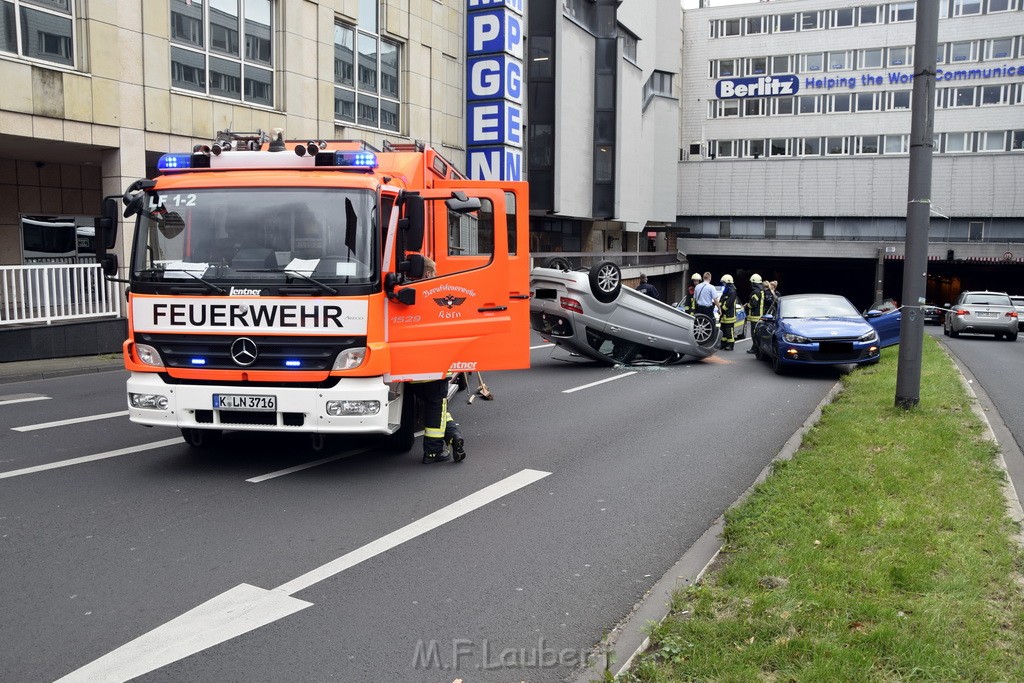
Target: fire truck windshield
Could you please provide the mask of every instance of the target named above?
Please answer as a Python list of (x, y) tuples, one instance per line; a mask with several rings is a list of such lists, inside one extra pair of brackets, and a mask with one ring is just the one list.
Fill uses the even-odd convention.
[(135, 237), (132, 269), (134, 282), (176, 284), (204, 282), (215, 292), (225, 283), (243, 288), (312, 283), (331, 290), (348, 285), (365, 285), (379, 281), (376, 197), (369, 190), (314, 188), (261, 188), (248, 189), (236, 188), (180, 189), (149, 192), (147, 209), (141, 213)]

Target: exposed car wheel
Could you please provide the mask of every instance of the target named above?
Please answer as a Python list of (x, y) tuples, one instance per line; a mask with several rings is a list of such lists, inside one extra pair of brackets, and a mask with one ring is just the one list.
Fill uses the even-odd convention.
[(699, 346), (705, 347), (714, 344), (716, 326), (713, 319), (705, 314), (701, 313), (695, 313), (694, 318), (693, 331), (694, 339)]
[(542, 267), (546, 268), (555, 269), (567, 272), (571, 271), (572, 269), (571, 265), (567, 258), (558, 256), (550, 256), (542, 263)]
[(785, 374), (786, 370), (785, 366), (782, 364), (780, 355), (776, 344), (775, 348), (775, 352), (772, 356), (771, 360), (772, 364), (772, 368), (775, 374), (780, 375)]
[(953, 338), (957, 338), (960, 336), (960, 332), (953, 330), (951, 326), (949, 332), (949, 336)]
[(1018, 332), (1011, 332), (1013, 333), (1008, 333), (1005, 338), (1009, 341), (1014, 342), (1017, 340), (1018, 336)]
[(948, 327), (944, 324), (943, 325), (943, 333), (946, 337), (950, 335), (950, 331)]
[(762, 349), (756, 338), (752, 338), (752, 347), (754, 356), (758, 360), (764, 360), (764, 355)]
[(618, 265), (610, 261), (602, 261), (589, 270), (589, 280), (593, 296), (602, 303), (611, 303), (617, 298), (621, 290), (621, 271)]

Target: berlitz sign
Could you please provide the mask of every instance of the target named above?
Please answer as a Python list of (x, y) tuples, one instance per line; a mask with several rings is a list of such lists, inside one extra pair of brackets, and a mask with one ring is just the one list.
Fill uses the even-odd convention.
[(488, 180), (522, 180), (523, 72), (523, 0), (467, 0), (466, 61), (467, 74), (466, 107), (467, 133), (467, 163), (470, 178)]
[(765, 76), (753, 78), (741, 78), (720, 80), (716, 84), (716, 96), (720, 99), (749, 98), (758, 97), (795, 95), (799, 89), (799, 81), (796, 75), (781, 75), (779, 76)]

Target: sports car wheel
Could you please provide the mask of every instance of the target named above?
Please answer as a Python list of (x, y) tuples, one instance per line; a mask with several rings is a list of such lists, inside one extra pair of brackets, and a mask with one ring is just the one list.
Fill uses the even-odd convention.
[(780, 356), (776, 345), (776, 349), (775, 354), (771, 357), (772, 364), (772, 368), (775, 374), (780, 375), (784, 375), (786, 370), (780, 359)]
[(694, 317), (693, 331), (694, 339), (699, 346), (703, 346), (713, 345), (714, 341), (716, 327), (713, 319), (705, 314), (701, 313), (696, 313)]
[(542, 267), (560, 270), (566, 272), (572, 271), (571, 265), (566, 257), (552, 256), (546, 259), (542, 264)]
[(593, 296), (602, 303), (610, 303), (616, 299), (621, 291), (621, 271), (618, 265), (610, 261), (602, 261), (589, 270), (589, 280)]
[(754, 357), (758, 360), (763, 360), (764, 355), (761, 349), (760, 345), (755, 338), (752, 338), (752, 345)]

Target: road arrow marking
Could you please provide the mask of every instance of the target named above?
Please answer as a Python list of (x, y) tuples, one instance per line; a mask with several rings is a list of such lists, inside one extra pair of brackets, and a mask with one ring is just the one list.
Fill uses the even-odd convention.
[(58, 680), (57, 683), (119, 683), (139, 676), (266, 625), (312, 605), (290, 595), (344, 571), (548, 476), (550, 472), (526, 469), (484, 488), (292, 580), (273, 590), (242, 584), (212, 599)]

